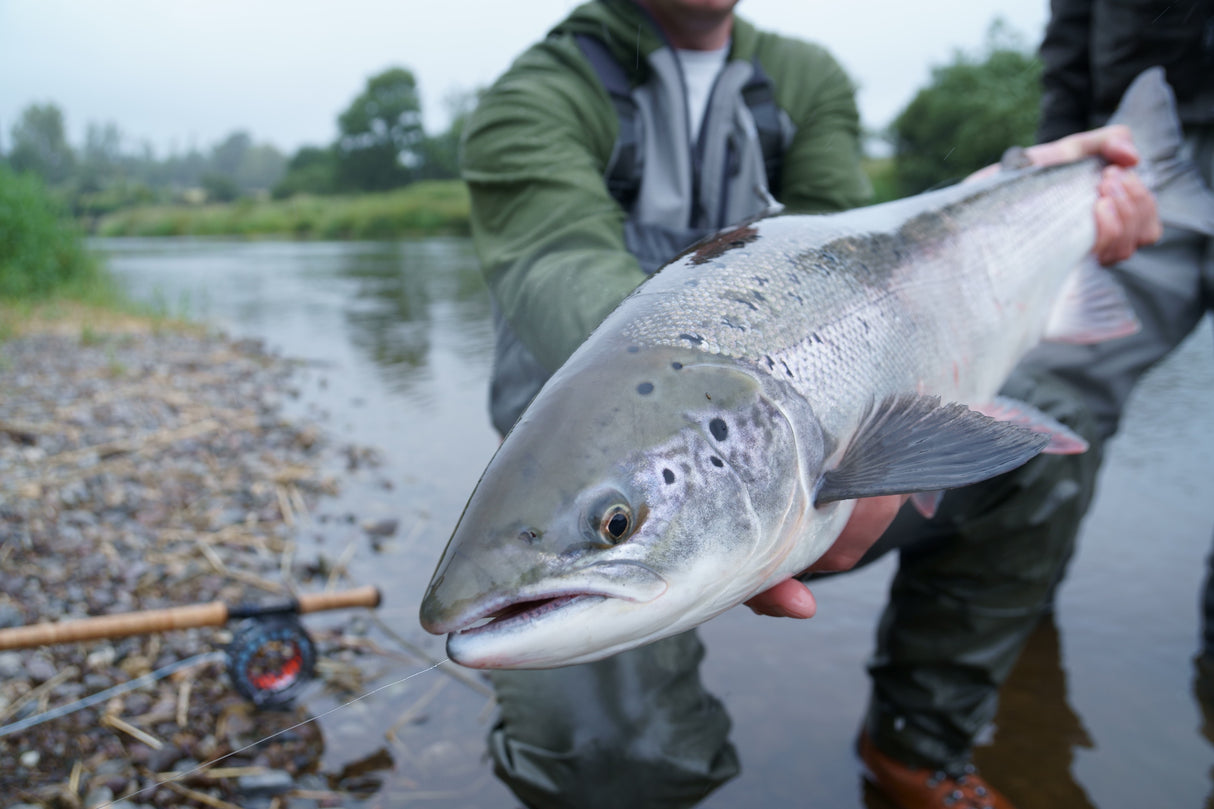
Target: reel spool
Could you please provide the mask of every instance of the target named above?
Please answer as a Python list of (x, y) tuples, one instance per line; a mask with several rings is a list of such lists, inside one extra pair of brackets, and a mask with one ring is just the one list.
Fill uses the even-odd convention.
[(287, 706), (314, 675), (316, 656), (314, 643), (295, 614), (281, 613), (248, 618), (241, 622), (226, 649), (228, 675), (235, 689), (258, 708), (274, 708)]

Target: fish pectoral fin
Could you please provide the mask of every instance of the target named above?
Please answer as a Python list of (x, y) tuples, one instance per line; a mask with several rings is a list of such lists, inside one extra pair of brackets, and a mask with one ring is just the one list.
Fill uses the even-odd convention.
[(1092, 344), (1133, 334), (1140, 329), (1139, 322), (1121, 286), (1109, 271), (1099, 266), (1094, 257), (1088, 256), (1068, 277), (1060, 295), (1052, 310), (1042, 338), (1049, 341), (1079, 344)]
[(1016, 424), (1048, 437), (1049, 441), (1041, 451), (1046, 454), (1079, 454), (1085, 452), (1089, 446), (1086, 440), (1054, 418), (1028, 403), (1007, 397), (998, 396), (989, 404), (974, 409), (998, 421)]
[(836, 467), (825, 473), (815, 499), (816, 504), (864, 497), (944, 490), (980, 481), (1017, 467), (1039, 453), (1048, 442), (1048, 437), (1013, 423), (1001, 422), (958, 403), (942, 404), (938, 397), (903, 394), (888, 397), (878, 405), (870, 406)]

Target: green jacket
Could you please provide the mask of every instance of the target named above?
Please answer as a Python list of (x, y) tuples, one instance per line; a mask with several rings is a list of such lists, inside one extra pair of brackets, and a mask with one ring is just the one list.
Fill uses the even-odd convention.
[[(576, 9), (543, 40), (522, 54), (486, 93), (467, 125), (463, 150), (463, 176), (470, 189), (473, 236), (491, 293), (510, 327), (544, 367), (554, 371), (622, 299), (646, 277), (624, 244), (625, 212), (608, 193), (603, 177), (617, 136), (616, 115), (610, 99), (576, 43), (575, 34), (584, 33), (604, 39), (623, 64), (636, 64), (635, 85), (645, 81), (648, 55), (665, 44), (646, 13), (631, 2), (591, 2)], [(780, 200), (790, 212), (837, 211), (865, 203), (870, 189), (859, 167), (859, 121), (851, 82), (836, 61), (822, 47), (760, 31), (738, 18), (733, 29), (730, 59), (757, 60), (776, 87), (776, 102), (797, 128), (783, 161)]]

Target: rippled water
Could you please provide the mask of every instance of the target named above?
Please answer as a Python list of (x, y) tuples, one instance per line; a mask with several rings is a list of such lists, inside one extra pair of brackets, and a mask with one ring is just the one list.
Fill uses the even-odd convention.
[[(378, 583), (386, 597), (378, 615), (390, 629), (439, 658), (443, 647), (418, 628), (415, 615), (422, 590), (468, 494), (497, 443), (484, 407), (491, 343), (488, 300), (467, 240), (432, 239), (389, 243), (236, 242), (189, 240), (99, 240), (113, 270), (137, 297), (215, 324), (236, 336), (260, 338), (282, 354), (305, 360), (289, 410), (319, 420), (342, 441), (379, 448), (380, 465), (356, 464), (340, 497), (326, 505), (303, 540), (333, 559), (352, 553), (349, 584)], [(996, 727), (979, 753), (982, 769), (1023, 808), (1058, 806), (1201, 806), (1213, 792), (1214, 747), (1202, 734), (1202, 714), (1192, 694), (1191, 657), (1197, 646), (1197, 599), (1214, 521), (1214, 342), (1209, 323), (1140, 386), (1109, 456), (1070, 576), (1060, 593), (1056, 620), (1039, 631), (1005, 691)], [(809, 623), (762, 619), (736, 609), (703, 628), (710, 649), (703, 676), (730, 709), (744, 773), (702, 804), (713, 809), (790, 802), (828, 807), (883, 806), (861, 789), (850, 749), (868, 691), (863, 666), (894, 561), (887, 559), (865, 570), (818, 584), (819, 615)], [(370, 805), (515, 806), (507, 791), (492, 778), (482, 752), (491, 709), (485, 695), (434, 671), (323, 718), (326, 772), (336, 772), (384, 747), (394, 761)], [(403, 654), (372, 665), (373, 687), (421, 668)], [(361, 521), (400, 518), (397, 536), (378, 544), (367, 538)], [(336, 703), (320, 693), (308, 705), (318, 715)], [(402, 649), (392, 637), (377, 629), (371, 635), (387, 649)]]

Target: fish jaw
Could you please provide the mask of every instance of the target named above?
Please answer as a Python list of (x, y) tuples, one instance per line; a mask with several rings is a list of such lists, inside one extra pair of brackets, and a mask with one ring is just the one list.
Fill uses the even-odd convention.
[[(471, 667), (544, 668), (598, 659), (687, 629), (738, 603), (766, 582), (800, 539), (785, 528), (803, 523), (823, 456), (820, 432), (799, 437), (770, 380), (728, 360), (683, 349), (645, 349), (624, 344), (587, 356), (576, 355), (543, 390), (489, 464), (457, 525), (420, 609), (423, 628), (435, 634), (448, 634), (451, 659)], [(635, 523), (630, 534), (615, 544), (598, 534), (600, 505), (623, 502)]]

